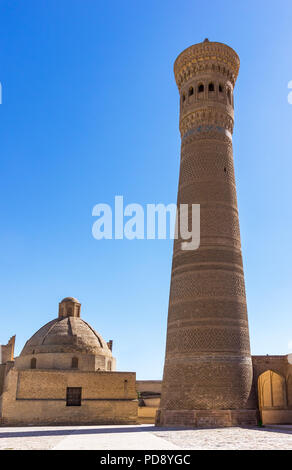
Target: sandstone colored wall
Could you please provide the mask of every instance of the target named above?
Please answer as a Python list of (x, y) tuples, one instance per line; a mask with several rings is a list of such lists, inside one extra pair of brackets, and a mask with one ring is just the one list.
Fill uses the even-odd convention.
[[(0, 397), (3, 391), (4, 386), (5, 374), (6, 365), (4, 364), (0, 364)], [(0, 416), (1, 414), (1, 407), (0, 409)]]
[(156, 393), (160, 394), (161, 392), (162, 381), (160, 380), (140, 380), (136, 381), (136, 387), (138, 392), (147, 392)]
[(289, 361), (289, 356), (252, 356), (253, 366), (253, 393), (255, 394), (260, 411), (263, 424), (292, 424), (292, 365)]
[(108, 363), (111, 362), (111, 370), (115, 372), (116, 366), (115, 358), (109, 358), (102, 355), (78, 353), (74, 352), (67, 353), (46, 353), (21, 355), (15, 359), (15, 366), (19, 369), (31, 369), (31, 359), (36, 357), (36, 369), (58, 369), (62, 370), (67, 369), (72, 369), (72, 359), (73, 357), (78, 359), (78, 369), (82, 371), (87, 371), (108, 370)]
[[(19, 371), (13, 368), (6, 377), (5, 389), (2, 398), (2, 413), (1, 424), (15, 425), (32, 424), (129, 424), (137, 422), (137, 410), (138, 406), (135, 382), (135, 373), (121, 372), (92, 372), (70, 371), (28, 370)], [(82, 406), (66, 406), (66, 387), (82, 387)]]
[(5, 379), (7, 373), (13, 365), (14, 355), (15, 340), (15, 336), (14, 336), (12, 337), (11, 337), (6, 345), (0, 345), (0, 416), (1, 418), (2, 408), (2, 400), (1, 396), (3, 392), (4, 389)]
[(136, 382), (136, 387), (140, 397), (138, 411), (138, 422), (141, 424), (154, 424), (155, 420), (156, 412), (160, 404), (160, 398), (162, 381), (156, 380), (141, 380)]
[(273, 424), (292, 424), (292, 410), (262, 410), (261, 413), (262, 418), (262, 422), (264, 425)]
[[(292, 362), (288, 355), (276, 356), (264, 355), (266, 356), (252, 356), (253, 370), (253, 383), (250, 401), (252, 404), (256, 403), (256, 405), (261, 411), (262, 424), (292, 424)], [(143, 399), (145, 406), (138, 408), (138, 418), (140, 423), (154, 423), (156, 411), (160, 404), (153, 406), (153, 399), (144, 397)], [(137, 390), (142, 396), (148, 392), (160, 394), (162, 381), (141, 380), (136, 382)], [(273, 382), (270, 387), (270, 394), (268, 384), (266, 384), (265, 393), (265, 397), (262, 404), (259, 403), (260, 399), (258, 391), (258, 385), (264, 375), (267, 371), (271, 371), (274, 378)], [(281, 380), (273, 375), (275, 374), (281, 375)]]
[(158, 407), (148, 407), (144, 406), (146, 407), (139, 407), (138, 410), (138, 420), (139, 424), (154, 424), (155, 422), (156, 410), (157, 412)]
[(272, 370), (284, 376), (290, 371), (292, 374), (292, 365), (288, 361), (288, 355), (275, 356), (277, 355), (267, 355), (265, 356), (252, 356), (253, 370), (255, 379), (257, 380), (260, 374), (268, 370)]
[(0, 364), (4, 364), (9, 361), (13, 361), (14, 359), (14, 355), (15, 339), (16, 337), (14, 336), (10, 338), (7, 344), (8, 345), (0, 345)]

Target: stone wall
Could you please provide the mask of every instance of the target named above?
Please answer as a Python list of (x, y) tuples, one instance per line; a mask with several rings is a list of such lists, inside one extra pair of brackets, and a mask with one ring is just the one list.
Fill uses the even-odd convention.
[[(5, 376), (6, 365), (4, 364), (0, 364), (0, 397), (2, 393), (3, 392)], [(0, 408), (0, 416), (1, 414), (1, 406)]]
[(148, 423), (149, 424), (155, 423), (156, 412), (159, 407), (160, 403), (161, 389), (162, 381), (156, 380), (141, 380), (136, 382), (136, 388), (139, 395), (138, 420), (140, 424)]
[(2, 407), (2, 400), (1, 396), (3, 392), (4, 389), (5, 379), (7, 373), (13, 365), (14, 355), (15, 340), (15, 336), (14, 336), (12, 337), (11, 337), (6, 345), (0, 345), (0, 417), (1, 419)]
[(16, 336), (12, 336), (6, 345), (0, 345), (0, 364), (4, 364), (9, 361), (13, 361), (14, 357), (15, 337)]
[(138, 410), (138, 420), (139, 424), (154, 424), (155, 422), (156, 413), (158, 408), (159, 407), (151, 407), (145, 406), (147, 407), (139, 407)]
[[(260, 416), (263, 424), (292, 424), (292, 363), (291, 356), (284, 355), (280, 356), (272, 355), (264, 356), (252, 356), (253, 372), (253, 383), (249, 403), (251, 404), (250, 409), (255, 408), (260, 409)], [(141, 398), (143, 398), (144, 406), (139, 406), (138, 415), (140, 423), (154, 423), (156, 411), (159, 406), (153, 406), (153, 400), (157, 400), (150, 397), (154, 392), (158, 396), (161, 392), (162, 381), (137, 381), (136, 386)], [(261, 402), (259, 394), (259, 387), (261, 387), (262, 378), (271, 381), (265, 384), (263, 391), (264, 395)], [(176, 418), (178, 424), (186, 418), (180, 413)], [(192, 418), (192, 422), (197, 418), (200, 422), (201, 417), (196, 415)], [(224, 421), (224, 413), (219, 418)], [(270, 370), (271, 378), (266, 375)], [(229, 414), (227, 413), (227, 417), (229, 420)]]
[(292, 424), (292, 365), (289, 361), (289, 356), (267, 356), (252, 356), (253, 366), (253, 392), (255, 396), (260, 410), (262, 423), (265, 424)]
[(160, 380), (138, 380), (137, 382), (136, 380), (136, 385), (137, 391), (142, 393), (147, 392), (160, 394), (161, 392), (162, 381)]
[(17, 369), (31, 369), (31, 361), (34, 357), (36, 361), (36, 369), (58, 369), (62, 370), (67, 369), (72, 369), (72, 359), (74, 358), (78, 360), (78, 370), (87, 371), (108, 370), (108, 363), (111, 363), (111, 371), (115, 371), (116, 367), (116, 363), (115, 358), (109, 358), (103, 355), (91, 354), (87, 354), (75, 352), (65, 353), (67, 352), (57, 353), (53, 353), (29, 354), (19, 356), (15, 360), (15, 365)]
[[(38, 425), (47, 424), (129, 424), (136, 423), (138, 403), (135, 382), (135, 373), (121, 372), (92, 372), (70, 371), (28, 370), (21, 370), (13, 369), (7, 374), (4, 392), (2, 396), (2, 413), (1, 424), (12, 425), (22, 425), (33, 424)], [(81, 406), (66, 406), (66, 397), (67, 387), (82, 387), (82, 397)]]

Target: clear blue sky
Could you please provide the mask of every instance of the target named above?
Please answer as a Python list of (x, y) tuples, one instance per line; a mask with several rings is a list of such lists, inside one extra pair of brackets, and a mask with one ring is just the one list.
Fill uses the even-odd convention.
[(75, 296), (82, 302), (82, 315), (107, 339), (113, 339), (118, 369), (136, 371), (139, 379), (161, 379), (164, 356), (172, 248), (172, 241), (95, 241), (91, 234), (93, 205), (102, 202), (112, 204), (115, 195), (123, 195), (126, 203), (170, 203), (176, 201), (180, 145), (178, 126), (179, 98), (173, 75), (173, 61), (183, 49), (206, 38), (226, 43), (235, 49), (241, 58), (241, 69), (235, 92), (235, 114), (234, 153), (252, 349), (253, 354), (286, 354), (292, 337), (291, 307), (292, 235), (291, 213), (292, 173), (291, 144), (292, 106), (287, 103), (288, 83), (292, 78), (292, 4), (289, 0), (275, 3), (260, 0), (240, 2), (228, 1), (129, 0), (117, 1), (87, 0), (0, 0), (0, 79), (3, 89), (3, 103), (0, 107), (1, 238), (0, 251), (1, 268), (0, 273), (1, 303), (0, 343), (6, 343), (10, 335), (17, 334), (17, 354), (26, 340), (41, 326), (57, 316), (58, 302), (65, 296)]

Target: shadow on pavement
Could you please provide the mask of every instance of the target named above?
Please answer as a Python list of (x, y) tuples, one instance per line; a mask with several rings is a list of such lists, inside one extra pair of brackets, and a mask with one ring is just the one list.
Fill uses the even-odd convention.
[(29, 427), (26, 431), (22, 428), (18, 432), (16, 427), (13, 431), (7, 431), (1, 432), (1, 426), (0, 429), (0, 438), (32, 437), (51, 436), (66, 436), (74, 434), (86, 435), (99, 434), (129, 433), (133, 432), (135, 433), (142, 432), (175, 431), (182, 431), (191, 430), (194, 428), (161, 428), (153, 426), (142, 426), (144, 425), (131, 426), (113, 427), (107, 426), (109, 427), (97, 426), (96, 428), (88, 427), (90, 428), (77, 429), (80, 424), (75, 426), (77, 428), (67, 429), (52, 429), (54, 430), (44, 429), (30, 430)]
[[(147, 426), (128, 426), (116, 427), (106, 426), (108, 427), (98, 426), (94, 428), (91, 427), (79, 429), (77, 424), (77, 428), (65, 429), (41, 429), (32, 430), (28, 429), (24, 431), (22, 427), (18, 432), (17, 428), (12, 428), (15, 430), (1, 432), (1, 426), (0, 429), (0, 438), (32, 437), (53, 436), (57, 436), (82, 435), (90, 435), (124, 433), (134, 433), (145, 432), (156, 433), (173, 431), (177, 432), (184, 431), (195, 431), (213, 429), (214, 431), (214, 428), (205, 428), (183, 427), (156, 427), (151, 425)], [(286, 434), (292, 435), (292, 429), (261, 427), (242, 427), (242, 429), (247, 429), (256, 430), (260, 432), (268, 432)], [(225, 428), (216, 428), (215, 429), (221, 430)]]

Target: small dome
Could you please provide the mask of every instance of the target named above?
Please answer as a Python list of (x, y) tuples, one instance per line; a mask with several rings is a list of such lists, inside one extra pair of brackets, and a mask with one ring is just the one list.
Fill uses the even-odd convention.
[(72, 297), (65, 297), (59, 304), (59, 319), (70, 316), (76, 317), (80, 317), (81, 308), (81, 304), (80, 303), (76, 298)]
[(79, 300), (73, 297), (67, 297), (63, 299), (60, 303), (67, 302), (71, 302), (80, 304), (80, 302), (78, 301)]
[(85, 321), (78, 317), (66, 316), (66, 317), (56, 319), (48, 323), (38, 330), (26, 343), (20, 355), (19, 356), (42, 353), (57, 353), (76, 352), (90, 354), (95, 354), (107, 356), (113, 356), (107, 344), (99, 334)]

